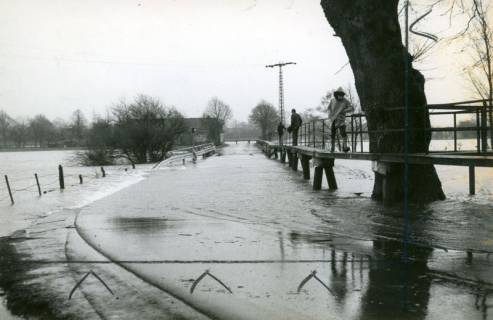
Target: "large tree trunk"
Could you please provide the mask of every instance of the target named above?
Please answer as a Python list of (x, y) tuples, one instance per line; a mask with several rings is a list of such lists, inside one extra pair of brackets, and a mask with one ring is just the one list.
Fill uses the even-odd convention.
[[(370, 151), (376, 153), (404, 153), (404, 141), (405, 65), (409, 60), (409, 118), (410, 124), (409, 141), (409, 152), (419, 153), (428, 152), (431, 135), (430, 131), (416, 130), (412, 128), (429, 128), (430, 124), (428, 111), (425, 107), (427, 103), (424, 91), (424, 78), (420, 72), (413, 69), (409, 56), (402, 42), (401, 31), (398, 19), (398, 0), (322, 0), (321, 3), (326, 17), (345, 47), (355, 77), (356, 85), (362, 107), (367, 116), (369, 131), (379, 130), (370, 135)], [(433, 165), (409, 165), (408, 185), (410, 201), (432, 201), (445, 198), (440, 182)], [(404, 164), (391, 164), (385, 178), (376, 172), (373, 197), (380, 200), (384, 191), (386, 200), (391, 202), (402, 201), (404, 193)]]

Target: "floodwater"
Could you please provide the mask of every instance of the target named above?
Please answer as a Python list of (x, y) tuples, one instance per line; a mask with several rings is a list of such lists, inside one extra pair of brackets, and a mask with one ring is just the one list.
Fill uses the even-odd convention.
[[(62, 309), (87, 300), (99, 318), (133, 319), (137, 311), (141, 319), (154, 319), (157, 311), (166, 319), (441, 319), (492, 319), (493, 270), (490, 255), (493, 249), (492, 169), (478, 169), (478, 196), (467, 196), (467, 168), (438, 167), (438, 171), (448, 200), (427, 205), (411, 206), (407, 221), (400, 207), (384, 207), (370, 199), (373, 175), (368, 162), (336, 161), (335, 171), (339, 187), (338, 192), (312, 191), (310, 182), (277, 161), (269, 160), (254, 146), (244, 143), (224, 148), (218, 156), (192, 164), (153, 171), (147, 179), (73, 212), (65, 212), (51, 223), (62, 220), (60, 235), (50, 240), (58, 253), (42, 252), (42, 259), (95, 260), (113, 262), (116, 269), (105, 268), (94, 262), (57, 273), (58, 278), (71, 278), (50, 290), (38, 292), (54, 301), (59, 291), (70, 290), (75, 275), (82, 276), (81, 270), (95, 270), (119, 294), (115, 301), (101, 285), (92, 284), (82, 288), (83, 293), (73, 302), (54, 303), (50, 310), (66, 315)], [(16, 250), (36, 258), (37, 243), (15, 245)], [(178, 309), (148, 302), (159, 294), (164, 294)], [(39, 224), (26, 232), (27, 237), (43, 232), (44, 225)], [(76, 313), (81, 318), (93, 318), (86, 307)], [(131, 291), (121, 283), (138, 283), (128, 273), (142, 281), (131, 287), (139, 290)], [(50, 265), (37, 269), (36, 274), (50, 273)], [(71, 216), (75, 216), (74, 228), (65, 229)], [(207, 269), (205, 277), (196, 283)]]
[[(8, 235), (15, 231), (26, 227), (41, 217), (45, 216), (69, 207), (79, 207), (103, 197), (133, 183), (140, 181), (150, 167), (149, 165), (138, 166), (137, 170), (131, 170), (129, 166), (122, 165), (105, 167), (106, 176), (103, 180), (101, 167), (82, 166), (77, 163), (76, 158), (77, 151), (66, 150), (49, 150), (47, 151), (22, 151), (0, 152), (0, 219), (6, 223), (0, 224), (0, 237)], [(64, 172), (65, 189), (60, 192), (58, 165), (62, 165)], [(16, 205), (12, 205), (4, 178), (4, 174), (8, 176), (9, 182)], [(38, 175), (42, 196), (39, 195), (34, 173)], [(79, 175), (83, 176), (83, 185), (80, 184)]]

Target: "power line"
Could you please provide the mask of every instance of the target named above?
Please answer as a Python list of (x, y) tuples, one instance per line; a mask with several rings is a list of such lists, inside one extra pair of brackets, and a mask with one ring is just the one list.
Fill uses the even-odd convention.
[(284, 96), (283, 79), (283, 75), (282, 68), (287, 65), (294, 65), (297, 63), (293, 62), (281, 62), (277, 64), (267, 65), (266, 64), (266, 68), (272, 68), (279, 67), (279, 105), (280, 115), (281, 121), (283, 125), (285, 124), (284, 107)]

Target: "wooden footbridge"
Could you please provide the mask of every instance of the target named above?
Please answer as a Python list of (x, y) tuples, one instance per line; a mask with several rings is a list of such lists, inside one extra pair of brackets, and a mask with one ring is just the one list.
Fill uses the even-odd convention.
[[(450, 151), (443, 150), (426, 153), (399, 154), (395, 153), (378, 153), (364, 152), (368, 145), (364, 140), (364, 136), (369, 137), (373, 132), (363, 130), (364, 114), (359, 114), (348, 116), (350, 122), (349, 141), (352, 152), (331, 152), (327, 149), (328, 143), (326, 119), (314, 120), (304, 124), (300, 131), (299, 141), (300, 145), (296, 146), (290, 145), (291, 137), (287, 137), (282, 145), (272, 142), (260, 140), (256, 141), (268, 157), (279, 159), (283, 164), (287, 160), (292, 170), (297, 171), (300, 162), (304, 179), (310, 180), (310, 159), (314, 162), (313, 190), (321, 190), (324, 171), (330, 189), (334, 190), (338, 188), (336, 179), (333, 169), (336, 159), (372, 161), (372, 169), (384, 180), (382, 193), (384, 202), (386, 197), (385, 182), (390, 163), (406, 163), (420, 165), (431, 165), (464, 166), (469, 168), (469, 191), (471, 195), (475, 194), (475, 167), (493, 167), (493, 153), (488, 148), (488, 131), (492, 131), (487, 125), (488, 111), (491, 117), (492, 109), (483, 104), (474, 106), (469, 105), (477, 101), (459, 103), (435, 105), (428, 106), (431, 116), (453, 116), (453, 127), (444, 127), (423, 129), (433, 132), (450, 132), (454, 143), (454, 148)], [(476, 150), (462, 151), (458, 148), (459, 136), (465, 133), (472, 135), (477, 142)], [(476, 116), (476, 126), (460, 127), (457, 122), (457, 115), (471, 114)], [(440, 111), (432, 111), (437, 108)]]
[[(398, 154), (358, 152), (343, 153), (341, 152), (330, 152), (329, 150), (300, 146), (283, 145), (261, 140), (257, 140), (257, 144), (261, 147), (264, 153), (270, 158), (280, 159), (280, 163), (286, 163), (286, 159), (293, 171), (297, 171), (300, 162), (302, 169), (304, 179), (309, 180), (311, 176), (310, 171), (310, 160), (314, 160), (314, 167), (313, 190), (321, 190), (322, 185), (323, 173), (325, 173), (330, 191), (338, 189), (336, 178), (333, 169), (336, 159), (353, 160), (361, 160), (372, 161), (372, 167), (373, 171), (380, 174), (384, 180), (388, 171), (388, 164), (395, 163), (403, 163), (407, 161), (409, 164), (430, 165), (464, 166), (469, 167), (469, 194), (475, 195), (475, 167), (493, 167), (493, 153), (483, 154), (470, 154), (466, 153), (456, 154), (447, 153), (415, 154)], [(384, 202), (386, 191), (384, 186), (383, 194)]]

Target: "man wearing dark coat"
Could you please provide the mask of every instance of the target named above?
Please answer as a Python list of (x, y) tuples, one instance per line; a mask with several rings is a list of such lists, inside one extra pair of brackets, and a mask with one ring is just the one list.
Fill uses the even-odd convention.
[(279, 144), (280, 146), (283, 145), (283, 138), (284, 130), (286, 129), (283, 124), (282, 122), (283, 121), (279, 122), (277, 129), (279, 140)]
[(290, 127), (292, 135), (293, 146), (297, 146), (298, 144), (298, 131), (302, 124), (302, 120), (301, 116), (298, 113), (297, 114), (295, 109), (292, 109), (291, 119), (291, 123)]

